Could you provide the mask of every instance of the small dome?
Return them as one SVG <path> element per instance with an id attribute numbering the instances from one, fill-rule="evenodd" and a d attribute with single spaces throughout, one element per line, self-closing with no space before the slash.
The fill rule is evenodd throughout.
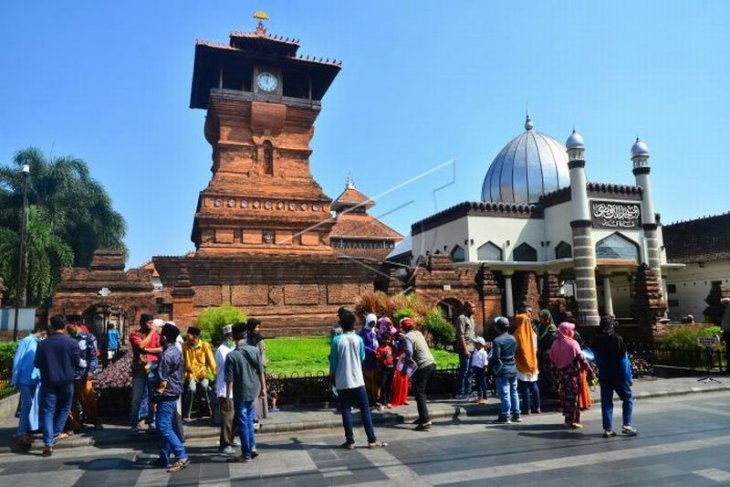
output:
<path id="1" fill-rule="evenodd" d="M 537 202 L 541 196 L 569 185 L 568 158 L 565 146 L 551 137 L 533 130 L 532 122 L 528 116 L 525 126 L 526 131 L 516 137 L 503 148 L 492 162 L 485 176 L 482 188 L 482 201 L 489 202 L 522 203 Z"/>
<path id="2" fill-rule="evenodd" d="M 649 151 L 648 147 L 646 143 L 642 141 L 637 137 L 635 142 L 631 149 L 631 154 L 632 158 L 637 157 L 649 157 Z"/>
<path id="3" fill-rule="evenodd" d="M 567 140 L 565 145 L 568 150 L 573 149 L 585 149 L 583 138 L 578 132 L 574 129 L 572 133 Z"/>

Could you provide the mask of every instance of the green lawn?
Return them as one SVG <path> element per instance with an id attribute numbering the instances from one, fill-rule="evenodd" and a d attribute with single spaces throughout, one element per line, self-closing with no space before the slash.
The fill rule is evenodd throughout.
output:
<path id="1" fill-rule="evenodd" d="M 269 373 L 290 375 L 294 373 L 301 375 L 308 374 L 328 373 L 329 337 L 283 337 L 266 340 L 266 350 L 268 365 L 267 369 Z M 442 350 L 431 349 L 439 368 L 449 368 L 458 367 L 458 355 Z"/>

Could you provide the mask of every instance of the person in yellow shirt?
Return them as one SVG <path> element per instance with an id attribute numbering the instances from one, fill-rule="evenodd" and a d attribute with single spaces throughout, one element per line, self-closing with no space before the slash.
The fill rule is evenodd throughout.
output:
<path id="1" fill-rule="evenodd" d="M 187 328 L 187 339 L 183 345 L 184 370 L 185 388 L 183 400 L 183 420 L 188 423 L 191 419 L 192 407 L 198 391 L 202 391 L 203 398 L 207 411 L 207 415 L 212 417 L 212 411 L 209 390 L 210 379 L 216 376 L 217 369 L 213 351 L 210 344 L 200 339 L 200 330 L 193 326 Z"/>

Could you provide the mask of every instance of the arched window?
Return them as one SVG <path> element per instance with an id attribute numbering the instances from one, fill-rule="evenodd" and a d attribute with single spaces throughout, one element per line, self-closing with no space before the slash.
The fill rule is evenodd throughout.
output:
<path id="1" fill-rule="evenodd" d="M 571 245 L 563 241 L 561 241 L 555 248 L 555 259 L 564 259 L 572 257 L 572 249 Z"/>
<path id="2" fill-rule="evenodd" d="M 456 245 L 452 250 L 450 254 L 453 261 L 456 262 L 464 262 L 466 259 L 465 253 L 464 249 L 460 246 Z"/>
<path id="3" fill-rule="evenodd" d="M 617 232 L 612 234 L 596 243 L 596 259 L 615 259 L 634 260 L 638 262 L 639 258 L 639 248 L 637 244 L 621 234 Z"/>
<path id="4" fill-rule="evenodd" d="M 502 261 L 502 249 L 490 241 L 484 244 L 477 249 L 477 254 L 478 260 Z"/>
<path id="5" fill-rule="evenodd" d="M 263 145 L 263 162 L 264 174 L 269 175 L 273 175 L 273 147 L 270 141 L 266 140 Z"/>
<path id="6" fill-rule="evenodd" d="M 516 246 L 513 252 L 513 261 L 537 261 L 537 253 L 536 249 L 525 243 Z"/>

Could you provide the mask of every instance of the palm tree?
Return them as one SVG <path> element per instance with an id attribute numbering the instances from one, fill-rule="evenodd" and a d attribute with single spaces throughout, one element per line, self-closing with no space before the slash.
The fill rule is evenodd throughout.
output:
<path id="1" fill-rule="evenodd" d="M 61 268 L 71 266 L 74 261 L 73 250 L 65 241 L 53 232 L 43 209 L 37 206 L 31 206 L 28 211 L 28 220 L 26 229 L 27 247 L 23 284 L 27 292 L 27 300 L 29 305 L 36 305 L 43 304 L 53 293 L 54 287 L 60 281 Z M 9 228 L 0 228 L 0 273 L 4 278 L 10 291 L 9 296 L 13 300 L 16 292 L 19 234 Z"/>
<path id="2" fill-rule="evenodd" d="M 0 226 L 17 231 L 19 223 L 18 215 L 22 206 L 22 178 L 20 169 L 25 163 L 30 166 L 31 180 L 30 203 L 43 209 L 43 221 L 49 225 L 51 233 L 58 236 L 72 248 L 74 257 L 73 266 L 87 267 L 92 261 L 93 252 L 99 248 L 114 248 L 126 251 L 123 239 L 126 229 L 126 224 L 122 216 L 113 209 L 111 199 L 101 184 L 92 178 L 87 165 L 83 160 L 71 157 L 46 158 L 38 148 L 28 148 L 17 153 L 9 166 L 0 167 Z"/>

